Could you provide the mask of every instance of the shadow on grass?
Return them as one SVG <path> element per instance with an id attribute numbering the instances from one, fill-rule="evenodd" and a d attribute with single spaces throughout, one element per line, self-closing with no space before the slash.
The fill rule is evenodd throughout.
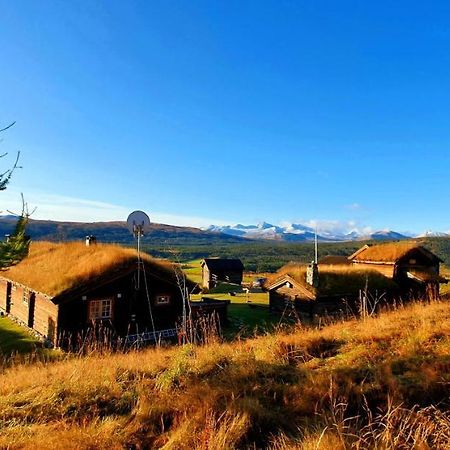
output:
<path id="1" fill-rule="evenodd" d="M 7 317 L 0 317 L 0 353 L 4 356 L 9 356 L 14 353 L 25 354 L 34 352 L 38 349 L 42 349 L 43 347 L 42 343 L 29 334 L 26 330 L 22 328 Z"/>

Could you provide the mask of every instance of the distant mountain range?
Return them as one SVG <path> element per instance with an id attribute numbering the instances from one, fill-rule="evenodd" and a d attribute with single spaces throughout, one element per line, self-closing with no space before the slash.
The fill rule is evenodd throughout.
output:
<path id="1" fill-rule="evenodd" d="M 242 243 L 249 240 L 295 242 L 314 242 L 315 230 L 305 224 L 294 223 L 284 226 L 278 226 L 265 222 L 256 225 L 211 226 L 206 229 L 152 223 L 149 230 L 143 238 L 142 243 L 169 247 L 179 245 Z M 26 232 L 35 240 L 64 241 L 82 240 L 88 235 L 95 235 L 100 242 L 111 242 L 123 244 L 132 244 L 134 239 L 128 230 L 124 221 L 86 223 L 82 222 L 65 222 L 30 219 Z M 318 229 L 318 240 L 322 242 L 335 242 L 373 240 L 382 241 L 407 239 L 413 237 L 450 237 L 447 233 L 429 231 L 417 236 L 406 235 L 395 231 L 379 231 L 368 234 L 361 233 L 356 230 L 346 233 L 341 233 Z M 13 216 L 0 216 L 0 237 L 12 232 L 17 219 Z"/>
<path id="2" fill-rule="evenodd" d="M 125 222 L 118 221 L 85 223 L 81 222 L 65 222 L 30 219 L 27 228 L 27 232 L 33 240 L 65 241 L 84 240 L 87 235 L 95 235 L 100 242 L 109 242 L 123 244 L 132 244 L 134 239 L 127 227 Z M 235 243 L 244 242 L 243 238 L 233 236 L 218 232 L 214 233 L 197 228 L 176 226 L 152 223 L 149 230 L 142 239 L 142 244 L 160 245 L 170 247 L 171 245 L 194 244 Z M 13 216 L 0 216 L 0 238 L 6 234 L 10 234 L 13 230 L 17 219 Z"/>
<path id="3" fill-rule="evenodd" d="M 306 225 L 293 223 L 285 226 L 278 226 L 265 222 L 255 225 L 246 225 L 238 224 L 234 226 L 220 226 L 212 225 L 204 230 L 206 231 L 223 233 L 232 236 L 250 239 L 265 240 L 276 240 L 298 242 L 309 242 L 315 240 L 315 229 Z M 429 231 L 417 236 L 406 235 L 392 230 L 383 230 L 370 233 L 362 233 L 356 230 L 345 233 L 334 232 L 318 229 L 318 240 L 322 242 L 333 242 L 363 240 L 375 240 L 379 241 L 408 239 L 414 237 L 445 237 L 450 235 L 446 233 Z"/>

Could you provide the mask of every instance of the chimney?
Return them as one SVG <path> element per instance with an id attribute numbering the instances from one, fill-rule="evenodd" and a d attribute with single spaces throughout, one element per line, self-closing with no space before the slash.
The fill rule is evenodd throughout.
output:
<path id="1" fill-rule="evenodd" d="M 87 235 L 85 240 L 86 246 L 91 246 L 96 244 L 97 242 L 97 240 L 95 236 L 91 235 L 88 236 Z"/>
<path id="2" fill-rule="evenodd" d="M 319 275 L 318 264 L 313 261 L 308 265 L 306 273 L 306 282 L 310 285 L 316 288 L 318 287 L 319 283 Z"/>

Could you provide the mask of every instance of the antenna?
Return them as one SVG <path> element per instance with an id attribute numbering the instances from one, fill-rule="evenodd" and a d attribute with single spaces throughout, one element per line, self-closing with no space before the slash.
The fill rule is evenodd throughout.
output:
<path id="1" fill-rule="evenodd" d="M 137 239 L 143 236 L 144 232 L 148 231 L 150 224 L 150 220 L 147 214 L 142 211 L 138 210 L 133 212 L 128 216 L 127 221 L 127 226 L 129 230 Z"/>
<path id="2" fill-rule="evenodd" d="M 315 231 L 315 236 L 314 245 L 315 250 L 314 263 L 317 264 L 318 262 L 318 247 L 317 230 L 317 224 L 316 222 Z"/>
<path id="3" fill-rule="evenodd" d="M 141 259 L 140 252 L 140 244 L 141 238 L 150 228 L 150 220 L 148 216 L 144 211 L 136 210 L 129 215 L 127 219 L 127 227 L 137 241 L 137 277 L 134 296 L 136 301 L 137 294 L 140 288 L 140 276 L 141 268 L 144 273 L 145 291 L 147 299 L 150 317 L 153 330 L 153 334 L 156 343 L 156 334 L 155 327 L 147 283 L 147 280 L 145 270 L 144 263 Z"/>
<path id="4" fill-rule="evenodd" d="M 138 210 L 133 212 L 128 216 L 127 221 L 127 226 L 129 230 L 134 236 L 137 240 L 138 266 L 137 281 L 137 285 L 136 290 L 139 290 L 140 284 L 140 271 L 141 265 L 140 250 L 140 242 L 141 238 L 144 234 L 149 229 L 150 225 L 150 220 L 147 214 L 142 211 Z"/>

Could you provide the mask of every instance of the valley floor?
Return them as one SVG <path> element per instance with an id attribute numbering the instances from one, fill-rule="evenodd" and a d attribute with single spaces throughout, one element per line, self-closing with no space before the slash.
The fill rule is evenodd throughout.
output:
<path id="1" fill-rule="evenodd" d="M 4 369 L 0 377 L 0 448 L 114 448 L 215 449 L 250 448 L 290 449 L 399 448 L 447 448 L 450 441 L 450 303 L 438 302 L 430 304 L 416 304 L 361 321 L 355 320 L 330 325 L 321 329 L 295 329 L 230 343 L 218 342 L 199 347 L 189 346 L 151 349 L 125 354 L 91 355 L 44 363 L 18 364 Z"/>

